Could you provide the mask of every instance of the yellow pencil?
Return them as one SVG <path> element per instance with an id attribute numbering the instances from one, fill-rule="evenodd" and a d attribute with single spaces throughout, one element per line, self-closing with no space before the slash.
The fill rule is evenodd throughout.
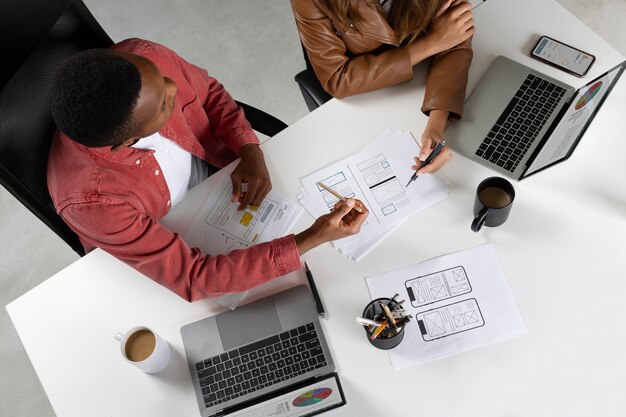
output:
<path id="1" fill-rule="evenodd" d="M 382 323 L 382 325 L 376 328 L 372 333 L 370 337 L 371 340 L 375 340 L 383 330 L 387 328 L 387 320 L 385 319 Z"/>

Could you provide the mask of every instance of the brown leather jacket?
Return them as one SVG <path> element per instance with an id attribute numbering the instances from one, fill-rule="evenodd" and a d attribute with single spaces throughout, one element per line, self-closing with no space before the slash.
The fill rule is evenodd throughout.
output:
<path id="1" fill-rule="evenodd" d="M 376 0 L 361 0 L 359 10 L 364 22 L 359 25 L 360 33 L 351 26 L 347 27 L 329 17 L 330 13 L 319 0 L 291 0 L 292 7 L 301 39 L 317 77 L 326 91 L 335 97 L 340 98 L 389 86 L 410 80 L 414 77 L 408 51 L 405 46 L 398 46 L 395 34 L 378 7 Z M 426 115 L 433 109 L 449 110 L 451 117 L 462 117 L 468 70 L 472 59 L 471 38 L 457 46 L 434 56 L 427 79 L 425 97 L 422 110 Z"/>

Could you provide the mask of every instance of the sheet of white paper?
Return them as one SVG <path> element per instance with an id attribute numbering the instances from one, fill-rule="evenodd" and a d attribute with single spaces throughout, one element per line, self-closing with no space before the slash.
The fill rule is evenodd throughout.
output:
<path id="1" fill-rule="evenodd" d="M 259 207 L 248 207 L 241 211 L 237 210 L 238 204 L 230 201 L 232 193 L 232 185 L 230 177 L 230 170 L 222 170 L 214 175 L 221 175 L 221 180 L 217 183 L 200 212 L 183 238 L 190 246 L 199 248 L 205 253 L 211 255 L 225 254 L 236 249 L 244 249 L 258 243 L 269 241 L 275 238 L 284 236 L 302 213 L 302 208 L 296 203 L 271 190 Z"/>
<path id="2" fill-rule="evenodd" d="M 343 196 L 360 199 L 371 211 L 359 234 L 334 242 L 334 246 L 355 259 L 361 259 L 372 247 L 364 246 L 365 241 L 376 245 L 396 226 L 409 216 L 448 198 L 448 190 L 443 180 L 434 175 L 424 175 L 407 187 L 406 185 L 413 172 L 414 156 L 419 153 L 419 147 L 409 132 L 386 130 L 373 141 L 354 155 L 320 170 L 302 179 L 302 183 L 300 203 L 316 217 L 328 213 L 337 201 L 336 197 L 316 184 L 320 181 Z M 360 248 L 354 254 L 348 248 Z"/>
<path id="3" fill-rule="evenodd" d="M 362 241 L 354 241 L 347 245 L 341 246 L 336 245 L 334 241 L 333 244 L 339 251 L 357 261 L 361 260 L 365 256 L 379 244 L 397 228 L 402 222 L 400 221 L 395 224 L 390 225 L 385 230 Z"/>
<path id="4" fill-rule="evenodd" d="M 525 334 L 527 330 L 513 294 L 508 284 L 505 274 L 493 245 L 487 244 L 475 248 L 440 257 L 405 268 L 366 279 L 372 299 L 400 294 L 399 299 L 406 299 L 403 305 L 414 318 L 403 328 L 406 333 L 402 342 L 389 353 L 392 365 L 396 369 L 448 356 L 502 340 Z"/>
<path id="5" fill-rule="evenodd" d="M 298 189 L 299 193 L 297 196 L 298 199 L 298 203 L 303 206 L 306 211 L 312 216 L 316 218 L 317 214 L 316 214 L 313 206 L 312 203 L 303 187 L 299 187 Z"/>
<path id="6" fill-rule="evenodd" d="M 233 250 L 246 248 L 258 243 L 265 242 L 286 235 L 303 211 L 298 204 L 272 191 L 268 195 L 258 207 L 248 207 L 241 211 L 237 210 L 238 204 L 230 201 L 232 193 L 232 185 L 230 174 L 236 166 L 232 164 L 212 176 L 213 189 L 210 193 L 204 205 L 185 234 L 183 238 L 190 247 L 197 247 L 205 254 L 214 256 L 227 253 Z M 230 309 L 235 309 L 245 296 L 246 292 L 229 294 L 211 300 L 214 302 Z"/>

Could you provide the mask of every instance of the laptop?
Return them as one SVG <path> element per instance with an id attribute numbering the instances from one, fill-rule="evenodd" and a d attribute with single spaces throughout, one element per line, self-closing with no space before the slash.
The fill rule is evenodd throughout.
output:
<path id="1" fill-rule="evenodd" d="M 465 103 L 463 119 L 452 121 L 445 134 L 447 144 L 455 151 L 508 177 L 519 180 L 543 170 L 569 158 L 624 69 L 626 61 L 594 79 L 578 90 L 574 88 L 503 56 L 498 56 Z"/>
<path id="2" fill-rule="evenodd" d="M 317 309 L 309 287 L 304 284 L 253 302 L 231 311 L 186 325 L 180 328 L 200 412 L 203 417 L 214 416 L 295 416 L 312 415 L 346 404 L 330 351 L 319 321 Z"/>

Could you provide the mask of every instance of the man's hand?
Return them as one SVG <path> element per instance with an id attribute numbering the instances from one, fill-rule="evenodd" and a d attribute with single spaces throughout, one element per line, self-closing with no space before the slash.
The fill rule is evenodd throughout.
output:
<path id="1" fill-rule="evenodd" d="M 340 200 L 336 203 L 331 213 L 319 217 L 310 228 L 296 235 L 296 244 L 301 255 L 313 248 L 323 243 L 343 238 L 358 233 L 369 212 L 365 206 L 358 200 L 352 199 L 348 199 L 344 202 Z M 362 214 L 353 209 L 356 205 L 362 209 Z"/>
<path id="2" fill-rule="evenodd" d="M 269 173 L 266 166 L 262 152 L 257 144 L 246 144 L 241 147 L 240 152 L 241 161 L 231 175 L 233 187 L 232 202 L 240 201 L 238 210 L 242 210 L 249 205 L 260 205 L 271 189 L 271 183 Z M 247 183 L 247 190 L 242 190 L 242 183 Z"/>

